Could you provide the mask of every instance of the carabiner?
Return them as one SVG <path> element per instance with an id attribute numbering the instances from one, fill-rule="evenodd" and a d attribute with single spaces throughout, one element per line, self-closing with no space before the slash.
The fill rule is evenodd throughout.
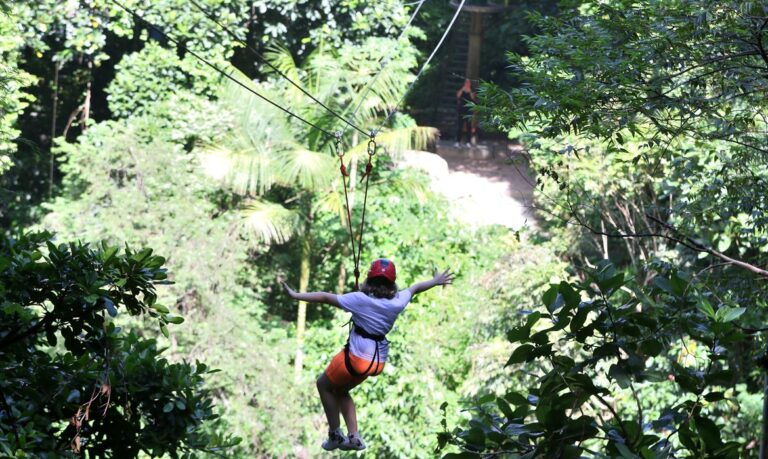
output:
<path id="1" fill-rule="evenodd" d="M 376 152 L 377 145 L 374 138 L 371 138 L 368 143 L 367 150 L 367 152 L 369 156 L 370 157 L 375 156 Z"/>

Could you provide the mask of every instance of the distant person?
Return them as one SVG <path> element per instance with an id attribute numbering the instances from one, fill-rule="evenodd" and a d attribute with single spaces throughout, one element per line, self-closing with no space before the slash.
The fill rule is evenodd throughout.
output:
<path id="1" fill-rule="evenodd" d="M 355 406 L 349 392 L 370 376 L 376 376 L 382 372 L 388 355 L 389 343 L 385 336 L 392 328 L 397 318 L 415 294 L 428 290 L 439 285 L 451 284 L 454 276 L 449 270 L 440 273 L 436 270 L 432 279 L 415 284 L 404 290 L 399 291 L 395 282 L 396 272 L 394 263 L 386 259 L 377 259 L 372 263 L 366 279 L 359 291 L 340 295 L 323 292 L 297 293 L 284 282 L 283 287 L 291 298 L 312 303 L 322 303 L 332 305 L 352 314 L 352 325 L 346 345 L 332 360 L 316 384 L 329 426 L 328 438 L 321 444 L 324 450 L 364 450 L 365 445 L 358 431 Z M 343 415 L 348 431 L 348 436 L 344 435 L 340 427 L 339 413 Z"/>
<path id="2" fill-rule="evenodd" d="M 467 78 L 460 89 L 456 92 L 457 114 L 457 129 L 455 146 L 459 147 L 462 141 L 464 132 L 466 132 L 467 141 L 465 146 L 470 147 L 472 138 L 476 135 L 476 125 L 474 121 L 470 116 L 472 113 L 469 104 L 476 102 L 476 95 L 472 90 L 472 85 L 471 80 Z"/>

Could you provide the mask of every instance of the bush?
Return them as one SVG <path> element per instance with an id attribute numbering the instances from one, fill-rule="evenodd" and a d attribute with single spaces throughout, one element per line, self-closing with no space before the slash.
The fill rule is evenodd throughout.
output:
<path id="1" fill-rule="evenodd" d="M 204 433 L 202 424 L 215 420 L 210 393 L 202 388 L 203 378 L 209 371 L 204 364 L 170 363 L 162 357 L 155 340 L 141 338 L 134 332 L 125 333 L 109 319 L 122 312 L 134 316 L 147 315 L 156 319 L 165 334 L 169 323 L 180 323 L 184 320 L 156 302 L 156 286 L 166 282 L 165 260 L 148 249 L 134 251 L 127 247 L 123 250 L 103 244 L 97 247 L 79 243 L 54 245 L 48 233 L 32 233 L 15 238 L 3 237 L 0 241 L 0 354 L 3 377 L 0 381 L 0 449 L 10 456 L 19 451 L 32 455 L 67 455 L 66 450 L 96 456 L 121 451 L 121 457 L 138 457 L 141 452 L 177 457 L 180 452 L 213 450 L 235 442 L 220 435 Z"/>

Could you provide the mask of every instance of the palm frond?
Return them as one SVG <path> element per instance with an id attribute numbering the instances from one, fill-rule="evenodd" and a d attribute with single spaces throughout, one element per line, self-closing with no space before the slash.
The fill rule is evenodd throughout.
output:
<path id="1" fill-rule="evenodd" d="M 407 84 L 415 77 L 408 71 L 416 65 L 414 50 L 410 47 L 389 38 L 373 37 L 360 44 L 346 45 L 336 52 L 319 49 L 312 53 L 301 67 L 306 71 L 307 84 L 320 99 L 334 105 L 343 116 L 351 118 L 354 110 L 361 105 L 351 122 L 361 126 L 374 124 L 383 111 L 392 106 L 401 98 Z M 382 53 L 392 58 L 382 72 Z"/>
<path id="2" fill-rule="evenodd" d="M 377 145 L 383 148 L 388 154 L 394 158 L 398 158 L 407 150 L 414 150 L 423 149 L 432 141 L 436 138 L 439 133 L 437 129 L 431 127 L 413 126 L 381 131 L 376 138 Z M 356 145 L 350 149 L 348 153 L 354 158 L 361 158 L 367 151 L 368 139 Z"/>
<path id="3" fill-rule="evenodd" d="M 281 180 L 280 176 L 276 175 L 277 170 L 274 166 L 275 160 L 268 150 L 256 148 L 231 149 L 223 145 L 213 145 L 203 149 L 200 153 L 200 161 L 203 171 L 209 176 L 221 182 L 237 194 L 244 195 L 262 194 Z"/>
<path id="4" fill-rule="evenodd" d="M 244 134 L 246 140 L 252 143 L 269 142 L 280 143 L 288 141 L 293 138 L 292 128 L 283 111 L 253 94 L 234 82 L 228 82 L 225 86 L 220 101 L 234 116 L 234 132 Z M 235 78 L 243 84 L 278 104 L 286 105 L 284 99 L 278 89 L 267 83 L 254 83 L 241 73 L 237 72 Z"/>
<path id="5" fill-rule="evenodd" d="M 284 112 L 250 93 L 236 83 L 229 83 L 224 87 L 220 101 L 232 115 L 232 130 L 218 143 L 203 149 L 201 160 L 207 173 L 224 182 L 236 192 L 245 195 L 262 194 L 277 183 L 286 183 L 287 179 L 281 176 L 283 159 L 279 157 L 281 151 L 290 150 L 296 136 Z M 244 75 L 238 73 L 237 80 L 275 101 L 280 101 L 279 92 L 270 84 L 258 84 L 248 81 Z"/>
<path id="6" fill-rule="evenodd" d="M 296 63 L 293 56 L 288 48 L 278 45 L 270 45 L 264 55 L 268 62 L 295 83 L 307 90 L 305 81 L 303 81 L 303 73 Z M 286 94 L 293 103 L 293 105 L 301 105 L 297 103 L 306 97 L 300 90 L 288 82 L 284 81 Z"/>
<path id="7" fill-rule="evenodd" d="M 286 208 L 279 204 L 261 200 L 250 200 L 243 208 L 241 212 L 243 219 L 244 225 L 249 234 L 253 235 L 258 240 L 270 244 L 276 243 L 279 244 L 285 243 L 300 231 L 301 223 L 301 215 L 296 211 Z"/>
<path id="8" fill-rule="evenodd" d="M 328 153 L 322 153 L 309 150 L 298 144 L 294 144 L 275 155 L 280 164 L 281 176 L 288 186 L 297 184 L 302 188 L 312 191 L 322 190 L 328 188 L 332 181 L 336 170 L 335 165 L 335 159 Z"/>
<path id="9" fill-rule="evenodd" d="M 318 197 L 314 204 L 314 210 L 326 213 L 338 214 L 343 226 L 346 228 L 347 223 L 346 222 L 347 219 L 345 201 L 342 189 L 340 184 L 333 189 L 333 190 Z"/>
<path id="10" fill-rule="evenodd" d="M 396 189 L 399 196 L 410 196 L 414 198 L 421 204 L 426 203 L 432 195 L 429 178 L 425 180 L 423 174 L 415 173 L 407 171 L 403 173 L 394 174 L 387 182 L 387 186 Z"/>

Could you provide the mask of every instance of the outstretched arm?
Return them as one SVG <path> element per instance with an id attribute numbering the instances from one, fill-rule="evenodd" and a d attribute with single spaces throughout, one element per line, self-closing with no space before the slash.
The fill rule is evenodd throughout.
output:
<path id="1" fill-rule="evenodd" d="M 281 282 L 286 292 L 291 298 L 311 303 L 322 303 L 337 307 L 340 307 L 337 297 L 337 295 L 325 292 L 314 292 L 302 293 L 296 292 L 292 289 L 285 282 Z"/>
<path id="2" fill-rule="evenodd" d="M 440 273 L 436 270 L 435 271 L 432 279 L 415 284 L 409 287 L 409 289 L 413 295 L 415 295 L 439 285 L 447 285 L 451 284 L 455 276 L 448 268 L 444 272 Z"/>

